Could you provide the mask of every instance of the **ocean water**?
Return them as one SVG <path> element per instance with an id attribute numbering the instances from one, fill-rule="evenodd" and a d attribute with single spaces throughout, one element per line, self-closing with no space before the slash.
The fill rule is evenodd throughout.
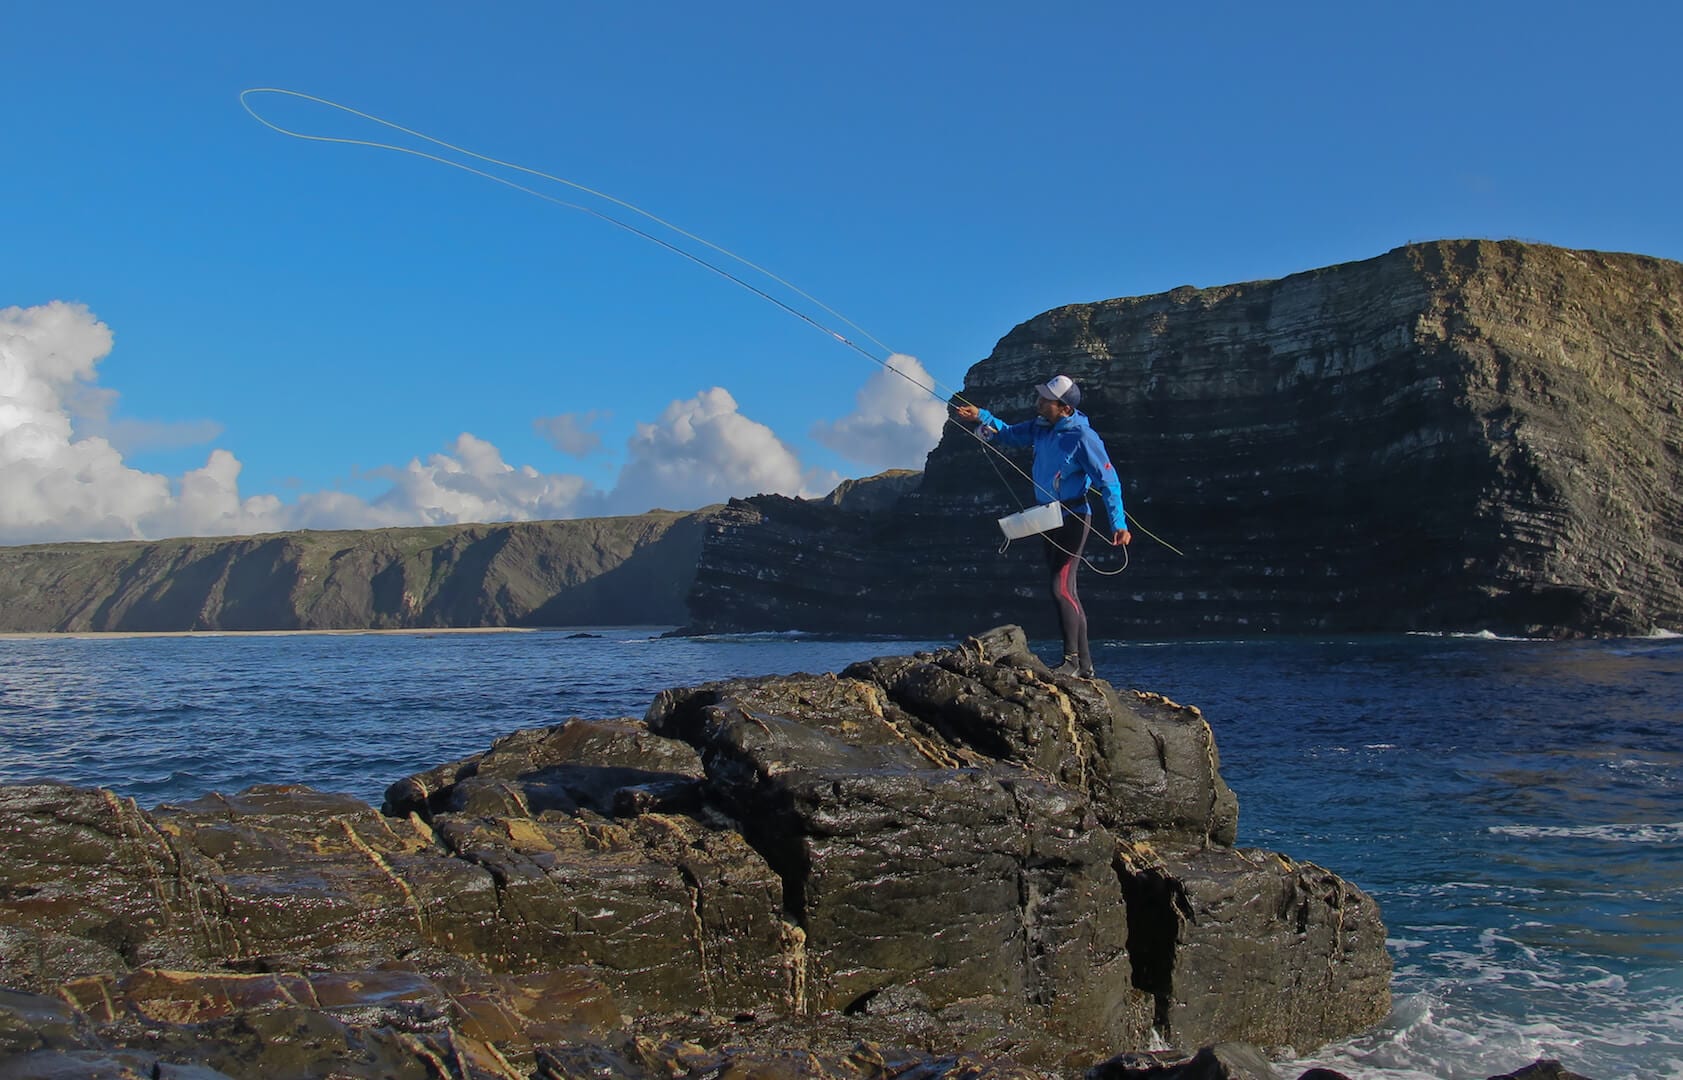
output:
<path id="1" fill-rule="evenodd" d="M 1361 1080 L 1488 1077 L 1548 1056 L 1595 1080 L 1683 1076 L 1683 638 L 1557 643 L 1466 637 L 1404 637 L 1100 644 L 1095 661 L 1105 678 L 1200 706 L 1216 732 L 1224 775 L 1241 799 L 1240 842 L 1323 864 L 1370 891 L 1382 903 L 1396 966 L 1393 1013 L 1381 1026 L 1335 1046 L 1303 1049 L 1282 1071 L 1325 1063 Z M 732 676 L 837 670 L 855 660 L 946 643 L 839 640 L 782 635 L 669 640 L 648 629 L 575 632 L 0 639 L 0 782 L 45 778 L 109 787 L 148 806 L 263 782 L 305 782 L 379 803 L 385 785 L 407 774 L 484 749 L 497 735 L 570 717 L 640 716 L 658 690 Z"/>

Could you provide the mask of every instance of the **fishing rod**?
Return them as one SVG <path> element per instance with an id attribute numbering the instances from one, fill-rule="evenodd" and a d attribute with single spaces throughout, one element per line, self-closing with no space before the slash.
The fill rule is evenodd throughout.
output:
<path id="1" fill-rule="evenodd" d="M 405 154 L 467 172 L 566 209 L 578 211 L 641 238 L 687 260 L 761 298 L 930 395 L 950 408 L 952 401 L 971 404 L 958 390 L 942 395 L 934 389 L 947 387 L 931 375 L 931 385 L 926 385 L 891 363 L 896 352 L 854 321 L 782 277 L 736 253 L 622 199 L 559 176 L 470 150 L 371 114 L 315 95 L 276 87 L 254 87 L 239 93 L 240 106 L 255 120 L 279 134 L 306 141 L 365 147 Z M 270 120 L 253 107 L 250 98 L 260 95 L 280 95 L 328 107 L 484 164 L 518 172 L 564 186 L 622 208 L 677 235 L 724 256 L 807 301 L 890 355 L 886 360 L 810 314 L 699 255 L 616 216 L 584 204 L 563 199 L 477 167 L 424 150 L 374 140 L 315 134 L 285 127 Z M 949 413 L 944 420 L 973 439 L 985 452 L 999 456 L 1038 491 L 1033 478 L 978 431 L 960 425 Z M 1100 574 L 1111 575 L 1126 570 L 1102 571 L 1087 559 L 1066 550 L 1048 537 L 1047 541 Z M 994 470 L 1021 509 L 1021 502 L 994 464 Z M 1185 554 L 1141 527 L 1143 533 L 1179 554 Z M 1086 530 L 1096 533 L 1088 520 Z"/>

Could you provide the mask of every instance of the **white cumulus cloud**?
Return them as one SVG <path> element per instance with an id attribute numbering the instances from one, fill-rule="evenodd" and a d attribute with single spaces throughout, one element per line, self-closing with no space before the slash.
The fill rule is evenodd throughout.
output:
<path id="1" fill-rule="evenodd" d="M 494 444 L 463 432 L 447 452 L 431 455 L 425 463 L 413 459 L 405 468 L 380 471 L 392 484 L 391 489 L 374 501 L 373 508 L 403 519 L 405 524 L 435 524 L 516 520 L 541 520 L 576 516 L 590 485 L 580 476 L 543 473 L 529 465 L 517 467 L 507 464 Z"/>
<path id="2" fill-rule="evenodd" d="M 947 415 L 946 403 L 928 390 L 934 382 L 915 356 L 896 353 L 889 357 L 883 368 L 872 374 L 856 394 L 854 411 L 834 422 L 816 424 L 812 436 L 842 456 L 875 469 L 900 468 L 921 469 L 930 450 L 938 443 Z"/>
<path id="3" fill-rule="evenodd" d="M 225 451 L 214 452 L 204 468 L 184 475 L 175 491 L 167 478 L 127 467 L 120 452 L 102 435 L 78 435 L 72 421 L 72 403 L 99 402 L 100 411 L 109 407 L 110 396 L 91 392 L 97 364 L 112 349 L 113 333 L 82 305 L 57 301 L 36 307 L 0 309 L 0 543 L 70 539 L 114 539 L 152 536 L 188 520 L 205 532 L 260 531 L 270 526 L 278 501 L 270 498 L 241 502 L 233 485 L 240 464 Z"/>
<path id="4" fill-rule="evenodd" d="M 840 480 L 831 474 L 806 473 L 794 452 L 767 426 L 742 414 L 733 396 L 722 387 L 713 387 L 687 400 L 671 402 L 657 422 L 639 424 L 628 445 L 628 459 L 604 505 L 607 513 L 636 513 L 653 507 L 691 508 L 740 496 L 768 493 L 791 495 L 818 495 Z"/>
<path id="5" fill-rule="evenodd" d="M 216 437 L 220 429 L 207 422 L 182 425 L 111 419 L 117 395 L 96 383 L 97 366 L 113 346 L 112 332 L 83 305 L 55 302 L 35 307 L 0 309 L 0 544 L 116 539 L 561 518 L 642 512 L 655 507 L 686 509 L 757 493 L 820 495 L 843 479 L 833 472 L 804 469 L 796 454 L 767 426 L 743 415 L 730 392 L 718 386 L 670 404 L 654 422 L 637 425 L 613 489 L 600 491 L 582 477 L 509 464 L 494 444 L 465 431 L 440 452 L 368 474 L 390 485 L 373 499 L 333 490 L 306 492 L 287 502 L 271 494 L 243 496 L 239 484 L 242 462 L 226 448 L 212 448 L 203 466 L 172 478 L 127 466 L 113 433 L 128 432 L 130 445 L 189 445 Z M 534 423 L 562 450 L 590 453 L 601 440 L 589 430 L 596 413 L 544 417 Z"/>

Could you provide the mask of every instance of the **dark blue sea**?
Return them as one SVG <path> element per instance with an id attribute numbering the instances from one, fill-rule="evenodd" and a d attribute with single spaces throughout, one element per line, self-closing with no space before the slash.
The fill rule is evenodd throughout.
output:
<path id="1" fill-rule="evenodd" d="M 1241 800 L 1240 841 L 1325 865 L 1368 890 L 1382 903 L 1396 965 L 1393 1014 L 1383 1026 L 1332 1048 L 1299 1048 L 1303 1061 L 1330 1065 L 1358 1078 L 1484 1078 L 1548 1056 L 1595 1080 L 1683 1076 L 1683 638 L 1557 643 L 1470 637 L 1395 637 L 1101 644 L 1096 657 L 1101 676 L 1200 706 L 1216 731 L 1224 775 Z M 484 749 L 498 735 L 571 717 L 641 716 L 658 690 L 736 675 L 834 671 L 857 659 L 948 643 L 827 640 L 790 636 L 668 640 L 647 629 L 573 632 L 0 639 L 0 782 L 46 778 L 108 787 L 148 805 L 266 782 L 300 781 L 377 802 L 395 778 Z"/>

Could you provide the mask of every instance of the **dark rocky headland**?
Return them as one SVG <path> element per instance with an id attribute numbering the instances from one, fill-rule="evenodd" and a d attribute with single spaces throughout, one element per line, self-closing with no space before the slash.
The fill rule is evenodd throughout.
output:
<path id="1" fill-rule="evenodd" d="M 1106 635 L 1159 637 L 1325 631 L 1483 630 L 1539 636 L 1645 634 L 1683 624 L 1683 264 L 1641 256 L 1569 250 L 1509 241 L 1447 241 L 1406 246 L 1372 259 L 1266 281 L 1062 307 L 1020 324 L 967 374 L 962 395 L 1014 420 L 1031 414 L 1033 384 L 1062 371 L 1084 386 L 1086 411 L 1111 448 L 1138 524 L 1185 552 L 1184 558 L 1137 531 L 1126 572 L 1083 575 L 1082 591 Z M 1035 542 L 1019 542 L 1001 556 L 995 518 L 1016 509 L 1027 483 L 1010 492 L 969 436 L 950 426 L 924 470 L 847 484 L 827 501 L 760 496 L 709 510 L 611 519 L 206 539 L 0 548 L 0 631 L 226 630 L 631 624 L 685 625 L 695 632 L 789 630 L 948 636 L 1007 621 L 1051 633 Z M 1097 544 L 1099 565 L 1114 569 L 1120 554 Z"/>
<path id="2" fill-rule="evenodd" d="M 862 661 L 840 673 L 737 680 L 661 693 L 643 719 L 577 720 L 507 735 L 484 753 L 395 782 L 382 809 L 305 787 L 271 786 L 146 810 L 108 791 L 52 785 L 0 787 L 0 1076 L 222 1077 L 839 1077 L 1077 1076 L 1104 1062 L 1102 1076 L 1164 1075 L 1148 1047 L 1235 1043 L 1307 1049 L 1366 1028 L 1388 1013 L 1390 962 L 1375 901 L 1332 871 L 1273 852 L 1234 848 L 1239 804 L 1222 779 L 1212 732 L 1197 710 L 1154 695 L 1050 674 L 1009 626 L 943 651 Z M 1260 1060 L 1252 1050 L 1225 1047 L 1231 1061 Z"/>
<path id="3" fill-rule="evenodd" d="M 962 396 L 1014 421 L 1033 416 L 1033 385 L 1060 371 L 1082 385 L 1084 409 L 1110 448 L 1136 523 L 1185 552 L 1182 558 L 1136 530 L 1127 570 L 1113 578 L 1084 572 L 1079 588 L 1101 634 L 1125 637 L 1243 636 L 1271 632 L 1491 631 L 1531 636 L 1636 635 L 1683 628 L 1683 263 L 1509 242 L 1449 241 L 1399 248 L 1379 257 L 1268 281 L 1066 306 L 1021 323 L 966 375 Z M 970 435 L 950 424 L 918 487 L 885 513 L 855 513 L 769 496 L 734 502 L 713 520 L 689 604 L 693 630 L 787 629 L 933 634 L 1008 621 L 1052 634 L 1037 541 L 1018 541 L 1001 557 L 995 519 L 1029 502 L 1028 484 L 1012 472 L 1014 499 Z M 1109 545 L 1090 541 L 1088 554 L 1105 570 L 1121 564 Z"/>

